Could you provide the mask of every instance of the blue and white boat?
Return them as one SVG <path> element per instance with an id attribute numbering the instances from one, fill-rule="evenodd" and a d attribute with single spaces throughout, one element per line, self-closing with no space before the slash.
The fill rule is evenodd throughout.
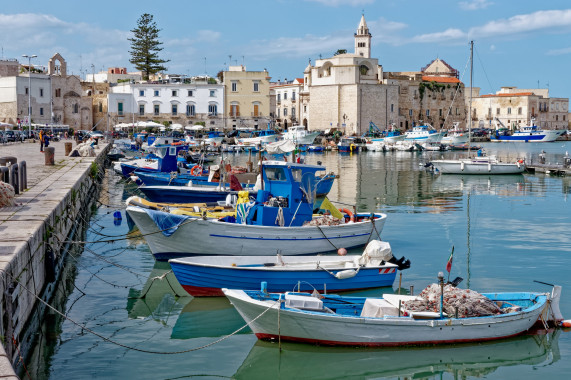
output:
<path id="1" fill-rule="evenodd" d="M 546 130 L 540 129 L 534 124 L 535 120 L 532 118 L 532 125 L 523 127 L 510 133 L 508 129 L 500 129 L 490 135 L 490 140 L 498 142 L 551 142 L 555 141 L 567 131 L 563 130 Z"/>
<path id="2" fill-rule="evenodd" d="M 258 130 L 240 131 L 238 137 L 236 138 L 239 144 L 248 145 L 263 145 L 277 141 L 281 138 L 279 134 L 268 126 L 268 129 Z"/>
<path id="3" fill-rule="evenodd" d="M 178 162 L 179 152 L 183 150 L 187 150 L 189 146 L 181 145 L 164 145 L 156 147 L 155 155 L 158 159 L 151 161 L 145 159 L 133 160 L 129 162 L 122 162 L 120 166 L 121 166 L 122 175 L 125 177 L 129 177 L 133 172 L 139 168 L 142 168 L 147 170 L 171 173 L 169 172 L 178 171 Z"/>
<path id="4" fill-rule="evenodd" d="M 195 256 L 168 260 L 177 279 L 184 289 L 192 296 L 223 296 L 222 288 L 237 288 L 251 290 L 259 290 L 261 282 L 266 282 L 268 291 L 272 292 L 301 291 L 311 291 L 315 289 L 319 291 L 337 292 L 353 290 L 392 286 L 400 263 L 400 268 L 405 269 L 411 264 L 403 259 L 397 260 L 393 257 L 389 243 L 376 240 L 370 242 L 362 255 L 339 256 L 335 255 L 305 256 Z"/>
<path id="5" fill-rule="evenodd" d="M 416 126 L 410 131 L 405 131 L 405 140 L 410 140 L 421 143 L 426 142 L 435 142 L 439 141 L 443 136 L 445 132 L 439 132 L 430 125 L 426 124 L 424 125 Z"/>
<path id="6" fill-rule="evenodd" d="M 385 294 L 381 297 L 354 297 L 325 294 L 316 296 L 305 293 L 291 293 L 281 294 L 262 291 L 222 289 L 224 293 L 259 339 L 277 339 L 322 345 L 379 346 L 429 345 L 451 343 L 477 342 L 501 339 L 524 333 L 542 320 L 542 326 L 546 326 L 548 320 L 558 323 L 562 318 L 559 312 L 559 300 L 561 287 L 555 286 L 552 293 L 515 292 L 479 294 L 470 290 L 452 289 L 448 286 L 443 288 L 446 305 L 454 304 L 458 307 L 443 307 L 444 302 L 438 302 L 440 295 L 431 302 L 430 298 L 391 294 Z M 409 306 L 410 302 L 425 306 L 434 305 L 430 311 L 417 311 Z M 454 309 L 469 310 L 468 314 L 456 313 Z M 446 297 L 455 294 L 464 295 L 468 298 Z M 435 308 L 449 311 L 432 312 Z M 440 286 L 434 284 L 437 288 L 440 293 Z"/>
<path id="7" fill-rule="evenodd" d="M 349 248 L 362 246 L 374 239 L 379 239 L 386 218 L 386 214 L 374 213 L 358 213 L 354 215 L 347 210 L 340 221 L 331 216 L 313 217 L 317 187 L 320 180 L 315 176 L 316 172 L 325 170 L 324 166 L 300 164 L 278 161 L 264 161 L 262 165 L 262 188 L 258 190 L 256 200 L 245 203 L 238 204 L 236 220 L 207 220 L 128 206 L 127 211 L 144 236 L 155 258 L 162 260 L 193 255 L 272 255 L 279 251 L 284 255 L 307 255 L 336 251 L 340 248 Z"/>
<path id="8" fill-rule="evenodd" d="M 356 137 L 342 137 L 337 145 L 338 149 L 339 152 L 343 152 L 356 153 L 359 151 L 359 146 L 356 141 Z"/>

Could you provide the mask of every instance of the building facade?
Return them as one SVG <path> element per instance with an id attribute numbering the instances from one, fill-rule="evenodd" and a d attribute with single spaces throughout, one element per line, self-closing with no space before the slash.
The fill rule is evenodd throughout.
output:
<path id="1" fill-rule="evenodd" d="M 265 129 L 267 125 L 271 123 L 270 108 L 270 78 L 267 71 L 247 71 L 245 66 L 241 65 L 239 66 L 230 66 L 228 70 L 223 73 L 223 79 L 225 94 L 224 116 L 226 129 L 234 130 L 238 128 L 257 129 Z"/>
<path id="2" fill-rule="evenodd" d="M 569 125 L 568 115 L 569 103 L 569 98 L 549 98 L 549 89 L 519 89 L 515 87 L 503 87 L 494 94 L 480 95 L 478 89 L 474 89 L 472 103 L 472 115 L 473 125 L 486 128 L 496 128 L 496 123 L 511 129 L 516 129 L 533 124 L 545 129 L 567 129 Z"/>
<path id="3" fill-rule="evenodd" d="M 272 101 L 273 106 L 271 108 L 270 114 L 273 118 L 277 127 L 284 130 L 291 126 L 300 124 L 301 107 L 300 94 L 303 90 L 303 78 L 297 78 L 291 81 L 275 82 L 270 85 Z"/>
<path id="4" fill-rule="evenodd" d="M 31 99 L 31 124 L 64 124 L 76 129 L 87 129 L 92 127 L 91 99 L 84 94 L 79 77 L 74 75 L 67 75 L 67 64 L 61 55 L 56 54 L 49 60 L 47 72 L 33 67 L 31 71 L 27 69 L 14 75 L 14 64 L 10 60 L 6 66 L 0 61 L 0 73 L 8 75 L 0 77 L 0 120 L 13 124 L 19 123 L 23 125 L 28 124 L 28 109 Z"/>
<path id="5" fill-rule="evenodd" d="M 125 83 L 110 87 L 110 91 L 108 95 L 108 112 L 113 125 L 122 122 L 127 123 L 152 120 L 162 124 L 171 124 L 192 125 L 198 122 L 204 122 L 207 128 L 224 129 L 224 85 L 218 83 L 212 78 L 202 80 L 196 78 L 182 83 Z"/>
<path id="6" fill-rule="evenodd" d="M 417 72 L 385 72 L 384 82 L 399 86 L 398 99 L 399 106 L 396 126 L 402 130 L 406 130 L 417 124 L 427 123 L 438 129 L 450 129 L 455 122 L 459 122 L 464 126 L 467 115 L 466 105 L 464 100 L 465 94 L 464 84 L 458 78 L 458 71 L 440 59 L 436 59 Z"/>

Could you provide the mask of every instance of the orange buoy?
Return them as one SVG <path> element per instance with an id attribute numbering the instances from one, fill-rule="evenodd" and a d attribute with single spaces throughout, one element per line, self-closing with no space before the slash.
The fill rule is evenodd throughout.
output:
<path id="1" fill-rule="evenodd" d="M 340 209 L 338 210 L 340 211 L 347 214 L 350 218 L 350 221 L 353 222 L 355 221 L 355 218 L 353 213 L 349 210 L 345 208 Z"/>
<path id="2" fill-rule="evenodd" d="M 198 176 L 202 175 L 202 167 L 198 165 L 194 165 L 191 170 L 191 174 L 194 176 Z"/>
<path id="3" fill-rule="evenodd" d="M 563 320 L 562 322 L 561 320 L 560 326 L 566 328 L 571 328 L 571 320 Z"/>

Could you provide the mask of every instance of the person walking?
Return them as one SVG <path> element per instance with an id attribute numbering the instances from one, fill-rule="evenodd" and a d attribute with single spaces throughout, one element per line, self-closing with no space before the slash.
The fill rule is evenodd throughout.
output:
<path id="1" fill-rule="evenodd" d="M 42 130 L 41 129 L 39 133 L 40 147 L 40 152 L 43 152 L 44 146 L 44 131 Z"/>

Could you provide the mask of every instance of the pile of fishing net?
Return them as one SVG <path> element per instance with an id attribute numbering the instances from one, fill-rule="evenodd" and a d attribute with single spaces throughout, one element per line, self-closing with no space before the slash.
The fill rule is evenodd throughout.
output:
<path id="1" fill-rule="evenodd" d="M 331 215 L 324 215 L 321 217 L 315 218 L 310 221 L 305 222 L 303 225 L 304 227 L 311 226 L 328 226 L 339 225 L 343 223 L 343 221 L 334 217 Z"/>
<path id="2" fill-rule="evenodd" d="M 0 181 L 0 207 L 10 206 L 14 206 L 15 204 L 15 191 L 13 186 L 7 183 Z"/>
<path id="3" fill-rule="evenodd" d="M 444 296 L 443 309 L 446 314 L 451 317 L 455 317 L 457 309 L 459 318 L 486 316 L 501 314 L 513 310 L 507 309 L 501 309 L 497 304 L 481 294 L 472 290 L 457 288 L 451 285 L 444 286 Z M 422 299 L 404 302 L 404 308 L 409 311 L 424 312 L 422 311 L 439 312 L 440 310 L 441 286 L 435 283 L 430 285 L 426 288 L 417 296 Z"/>

